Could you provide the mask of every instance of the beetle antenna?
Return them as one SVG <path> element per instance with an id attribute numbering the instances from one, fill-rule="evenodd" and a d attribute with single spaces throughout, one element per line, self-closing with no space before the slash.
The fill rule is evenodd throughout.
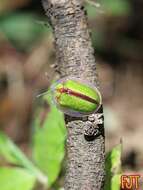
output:
<path id="1" fill-rule="evenodd" d="M 47 94 L 49 94 L 50 91 L 45 91 L 47 92 L 44 92 L 40 94 L 39 94 L 35 97 L 38 98 Z"/>

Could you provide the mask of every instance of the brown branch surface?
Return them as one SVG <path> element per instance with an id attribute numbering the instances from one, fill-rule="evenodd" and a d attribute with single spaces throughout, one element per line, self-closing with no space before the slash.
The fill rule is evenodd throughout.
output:
<path id="1" fill-rule="evenodd" d="M 62 77 L 67 76 L 73 76 L 87 81 L 91 83 L 99 88 L 98 80 L 96 72 L 96 64 L 94 55 L 94 51 L 92 46 L 87 24 L 86 14 L 81 0 L 43 0 L 43 4 L 46 14 L 51 25 L 53 29 L 55 37 L 55 43 L 56 53 L 58 64 L 58 69 Z M 104 129 L 102 124 L 98 129 L 94 122 L 94 119 L 89 121 L 89 118 L 84 119 L 80 118 L 80 119 L 71 118 L 67 116 L 66 118 L 67 124 L 68 135 L 67 144 L 67 169 L 65 181 L 65 190 L 99 190 L 103 189 L 105 171 L 104 170 L 104 161 L 105 157 L 104 146 Z M 99 134 L 94 138 L 85 138 L 84 131 L 89 128 L 89 124 L 92 128 L 96 128 Z M 102 108 L 100 111 L 102 112 Z"/>

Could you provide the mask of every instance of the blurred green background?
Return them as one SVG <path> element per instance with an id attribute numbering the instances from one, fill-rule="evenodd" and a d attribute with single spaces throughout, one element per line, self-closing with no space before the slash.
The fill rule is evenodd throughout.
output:
<path id="1" fill-rule="evenodd" d="M 51 28 L 45 24 L 46 20 L 40 0 L 15 0 L 11 1 L 5 0 L 1 0 L 0 3 L 0 188 L 3 190 L 28 190 L 37 189 L 62 190 L 63 184 L 63 178 L 65 174 L 65 148 L 66 130 L 62 113 L 56 109 L 55 105 L 49 103 L 44 99 L 36 99 L 37 94 L 48 89 L 51 83 L 58 75 L 55 71 L 55 50 L 53 44 L 54 39 Z M 117 146 L 110 155 L 113 159 L 113 163 L 117 168 L 116 175 L 120 174 L 120 157 L 121 152 L 119 143 L 122 138 L 122 172 L 134 174 L 136 172 L 141 174 L 143 170 L 143 154 L 142 145 L 143 123 L 142 119 L 143 111 L 143 52 L 143 0 L 100 0 L 96 1 L 92 0 L 86 0 L 85 5 L 88 15 L 89 29 L 92 33 L 92 40 L 96 55 L 97 68 L 101 85 L 101 91 L 103 98 L 105 118 L 106 148 L 107 152 L 112 149 L 116 144 Z M 107 184 L 106 189 L 119 189 L 119 183 L 117 187 Z M 112 168 L 107 167 L 108 171 Z"/>

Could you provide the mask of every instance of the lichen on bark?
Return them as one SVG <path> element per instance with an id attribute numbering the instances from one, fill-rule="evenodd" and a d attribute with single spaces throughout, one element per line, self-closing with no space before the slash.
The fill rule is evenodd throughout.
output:
<path id="1" fill-rule="evenodd" d="M 65 77 L 71 76 L 85 80 L 95 86 L 99 89 L 99 84 L 97 75 L 96 70 L 96 63 L 94 54 L 94 50 L 91 42 L 90 35 L 87 23 L 86 11 L 85 11 L 82 0 L 43 0 L 42 2 L 48 19 L 53 29 L 54 34 L 55 38 L 55 44 L 56 54 L 58 65 L 58 70 L 61 76 L 61 77 Z M 103 189 L 105 172 L 104 167 L 105 156 L 104 143 L 104 129 L 103 124 L 97 127 L 93 121 L 88 121 L 88 117 L 85 119 L 79 118 L 77 119 L 66 116 L 66 121 L 68 134 L 67 143 L 67 170 L 65 180 L 65 190 L 99 190 Z M 97 128 L 99 131 L 99 135 L 95 136 L 95 138 L 91 138 L 87 139 L 84 134 L 85 130 L 89 127 L 89 122 L 92 128 Z M 102 106 L 100 110 L 102 114 Z"/>

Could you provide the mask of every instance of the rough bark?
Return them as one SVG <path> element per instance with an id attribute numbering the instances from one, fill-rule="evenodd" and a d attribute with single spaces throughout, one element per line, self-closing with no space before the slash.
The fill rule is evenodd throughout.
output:
<path id="1" fill-rule="evenodd" d="M 58 67 L 61 77 L 72 76 L 82 79 L 91 83 L 95 86 L 99 88 L 98 80 L 96 72 L 96 65 L 93 47 L 92 46 L 90 36 L 88 29 L 87 22 L 86 13 L 84 9 L 83 2 L 80 0 L 43 0 L 42 2 L 47 16 L 50 23 L 53 29 L 55 37 L 55 44 Z M 67 145 L 67 170 L 65 180 L 65 190 L 99 190 L 103 189 L 104 179 L 105 174 L 104 167 L 104 160 L 105 156 L 104 147 L 104 131 L 103 124 L 99 126 L 96 126 L 93 119 L 90 118 L 90 122 L 88 117 L 83 119 L 81 118 L 77 119 L 66 116 L 67 128 L 68 132 Z M 96 135 L 86 136 L 84 134 L 89 128 L 96 129 Z M 102 112 L 102 109 L 99 110 Z"/>

